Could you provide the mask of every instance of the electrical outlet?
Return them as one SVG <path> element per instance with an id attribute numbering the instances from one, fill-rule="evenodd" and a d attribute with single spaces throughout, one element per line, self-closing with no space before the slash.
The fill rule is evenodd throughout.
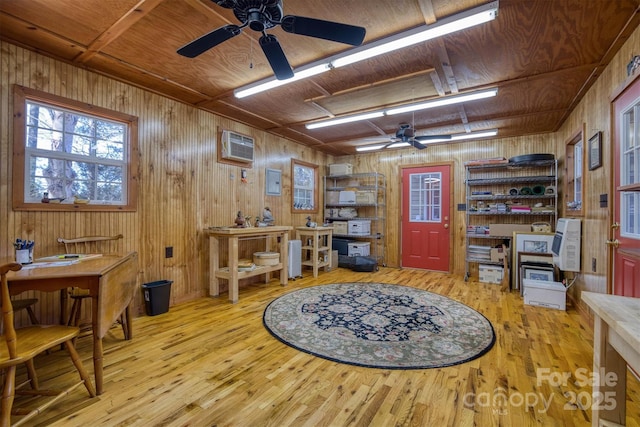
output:
<path id="1" fill-rule="evenodd" d="M 171 246 L 167 247 L 165 247 L 165 258 L 172 258 L 173 256 L 173 247 Z"/>
<path id="2" fill-rule="evenodd" d="M 591 266 L 592 268 L 592 272 L 596 273 L 597 262 L 595 257 L 593 258 L 592 259 L 592 264 L 591 262 L 592 266 Z"/>

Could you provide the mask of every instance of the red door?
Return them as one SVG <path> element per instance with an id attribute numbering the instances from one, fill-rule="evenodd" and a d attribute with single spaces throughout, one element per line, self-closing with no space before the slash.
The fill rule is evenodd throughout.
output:
<path id="1" fill-rule="evenodd" d="M 614 193 L 613 216 L 614 220 L 612 241 L 613 261 L 613 276 L 612 290 L 614 294 L 635 297 L 640 297 L 640 177 L 638 173 L 638 168 L 640 156 L 640 77 L 614 101 L 614 148 L 613 152 L 614 168 L 612 172 L 614 179 Z"/>
<path id="2" fill-rule="evenodd" d="M 416 268 L 446 272 L 450 271 L 450 175 L 450 165 L 424 167 L 404 168 L 402 174 L 401 249 L 402 253 L 401 260 L 402 267 Z"/>

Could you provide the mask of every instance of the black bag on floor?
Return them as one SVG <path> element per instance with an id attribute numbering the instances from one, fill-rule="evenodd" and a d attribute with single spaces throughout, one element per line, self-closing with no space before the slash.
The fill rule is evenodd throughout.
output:
<path id="1" fill-rule="evenodd" d="M 377 265 L 377 261 L 373 258 L 365 256 L 356 256 L 354 264 L 352 270 L 358 272 L 370 272 L 377 271 L 378 267 Z"/>

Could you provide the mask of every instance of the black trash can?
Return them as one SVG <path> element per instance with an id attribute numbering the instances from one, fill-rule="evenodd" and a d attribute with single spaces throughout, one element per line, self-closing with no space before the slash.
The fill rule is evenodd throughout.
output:
<path id="1" fill-rule="evenodd" d="M 148 316 L 153 316 L 167 312 L 169 308 L 171 284 L 174 282 L 168 280 L 162 280 L 143 284 L 142 287 L 144 296 L 146 312 Z"/>

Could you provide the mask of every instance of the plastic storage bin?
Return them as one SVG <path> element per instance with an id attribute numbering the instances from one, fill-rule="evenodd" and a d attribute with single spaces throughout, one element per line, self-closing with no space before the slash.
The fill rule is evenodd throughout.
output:
<path id="1" fill-rule="evenodd" d="M 142 287 L 144 296 L 146 312 L 148 316 L 153 316 L 165 313 L 169 310 L 170 293 L 172 281 L 168 280 L 157 281 L 143 284 Z"/>

